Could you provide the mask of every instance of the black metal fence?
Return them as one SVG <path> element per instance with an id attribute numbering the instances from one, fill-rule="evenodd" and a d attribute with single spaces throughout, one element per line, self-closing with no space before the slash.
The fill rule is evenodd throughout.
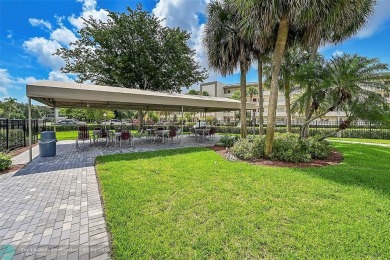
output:
<path id="1" fill-rule="evenodd" d="M 10 119 L 0 119 L 0 152 L 7 152 L 14 149 L 22 147 L 28 146 L 29 142 L 29 138 L 28 120 Z M 32 120 L 32 135 L 31 137 L 32 143 L 36 143 L 38 140 L 38 135 L 40 131 L 44 128 L 45 122 L 42 120 Z"/>
<path id="2" fill-rule="evenodd" d="M 325 121 L 317 120 L 319 121 L 314 121 L 310 124 L 309 131 L 310 136 L 319 135 L 330 135 L 334 137 L 348 138 L 381 139 L 390 139 L 390 126 L 377 123 L 358 121 L 352 124 L 346 129 L 342 130 L 336 134 L 333 133 L 339 128 L 340 122 L 334 121 Z M 277 122 L 276 125 L 276 132 L 282 133 L 287 132 L 287 128 L 286 124 Z M 302 122 L 294 121 L 292 123 L 292 133 L 299 133 Z M 248 132 L 252 134 L 253 133 L 258 133 L 258 123 L 255 127 L 251 122 L 248 122 Z M 266 125 L 264 125 L 264 129 L 266 132 Z M 221 128 L 225 128 L 222 125 Z"/>

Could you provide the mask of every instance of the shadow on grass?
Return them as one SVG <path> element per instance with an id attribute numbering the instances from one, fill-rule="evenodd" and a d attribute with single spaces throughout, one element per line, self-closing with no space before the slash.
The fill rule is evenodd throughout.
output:
<path id="1" fill-rule="evenodd" d="M 376 191 L 384 194 L 390 197 L 390 148 L 364 145 L 354 144 L 345 144 L 339 143 L 334 145 L 344 156 L 344 161 L 339 165 L 316 168 L 307 168 L 299 169 L 299 172 L 338 183 L 343 185 L 354 186 L 358 186 Z"/>
<path id="2" fill-rule="evenodd" d="M 179 148 L 162 150 L 152 151 L 139 152 L 135 153 L 115 154 L 102 156 L 98 156 L 96 159 L 97 164 L 98 163 L 103 163 L 123 161 L 128 161 L 144 159 L 150 159 L 160 157 L 162 158 L 167 157 L 178 155 L 198 153 L 199 152 L 209 151 L 209 149 L 208 148 L 196 147 L 189 147 L 187 148 Z"/>

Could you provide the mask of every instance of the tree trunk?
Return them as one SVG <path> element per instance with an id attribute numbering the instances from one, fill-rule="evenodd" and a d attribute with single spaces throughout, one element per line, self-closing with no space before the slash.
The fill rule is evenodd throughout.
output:
<path id="1" fill-rule="evenodd" d="M 341 122 L 337 130 L 330 134 L 324 136 L 317 140 L 320 141 L 321 141 L 331 136 L 335 135 L 342 130 L 344 130 L 348 128 L 351 124 L 353 122 L 353 118 L 349 117 L 347 120 L 342 123 Z"/>
<path id="2" fill-rule="evenodd" d="M 265 148 L 264 152 L 266 157 L 267 157 L 271 154 L 273 145 L 275 128 L 276 116 L 277 103 L 278 95 L 278 79 L 280 71 L 282 59 L 283 57 L 289 29 L 289 23 L 288 16 L 284 15 L 281 19 L 279 25 L 275 47 L 272 60 L 272 69 L 270 89 L 270 94 L 268 111 L 267 120 L 267 128 L 265 144 Z"/>
<path id="3" fill-rule="evenodd" d="M 313 112 L 311 106 L 311 100 L 312 100 L 311 96 L 308 96 L 307 98 L 305 110 L 305 121 L 310 120 L 311 116 L 312 118 Z M 309 62 L 313 62 L 315 59 L 320 43 L 320 41 L 316 41 L 310 49 L 310 53 Z M 301 138 L 307 138 L 309 135 L 309 125 L 307 125 L 301 132 L 303 135 L 302 134 Z M 312 87 L 309 85 L 306 87 L 309 89 Z"/>
<path id="4" fill-rule="evenodd" d="M 263 125 L 264 121 L 263 110 L 264 110 L 263 89 L 263 79 L 262 81 L 263 75 L 263 65 L 260 54 L 257 54 L 258 66 L 258 89 L 259 101 L 258 99 L 259 107 L 259 136 L 261 137 L 264 133 L 264 129 Z"/>
<path id="5" fill-rule="evenodd" d="M 240 90 L 241 94 L 240 101 L 241 101 L 240 114 L 241 130 L 240 128 L 241 134 L 241 138 L 246 138 L 247 136 L 246 116 L 246 73 L 245 64 L 242 63 L 244 62 L 240 62 L 240 72 L 241 70 L 240 79 Z"/>
<path id="6" fill-rule="evenodd" d="M 291 90 L 290 85 L 290 81 L 288 75 L 285 79 L 284 85 L 285 89 L 284 88 L 285 100 L 286 113 L 287 123 L 287 132 L 290 133 L 292 132 L 291 119 L 291 109 L 290 92 Z"/>

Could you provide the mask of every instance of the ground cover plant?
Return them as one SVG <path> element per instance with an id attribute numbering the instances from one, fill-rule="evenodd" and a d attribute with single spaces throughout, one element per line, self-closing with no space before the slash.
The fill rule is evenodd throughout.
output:
<path id="1" fill-rule="evenodd" d="M 388 219 L 390 208 L 390 148 L 355 144 L 335 143 L 335 148 L 342 152 L 345 159 L 340 165 L 312 168 L 283 168 L 252 165 L 246 162 L 229 162 L 213 151 L 203 148 L 190 148 L 140 153 L 113 155 L 97 158 L 97 171 L 109 230 L 112 236 L 113 255 L 117 259 L 144 258 L 159 258 L 177 259 L 200 258 L 236 259 L 251 258 L 390 258 L 390 223 Z"/>

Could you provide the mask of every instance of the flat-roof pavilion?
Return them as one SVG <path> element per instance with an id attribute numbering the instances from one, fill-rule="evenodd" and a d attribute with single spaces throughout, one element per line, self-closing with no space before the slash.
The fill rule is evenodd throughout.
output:
<path id="1" fill-rule="evenodd" d="M 31 135 L 31 99 L 52 107 L 96 108 L 105 109 L 124 109 L 133 110 L 156 111 L 205 112 L 234 111 L 240 110 L 240 101 L 226 98 L 169 93 L 117 87 L 84 84 L 72 82 L 46 81 L 39 81 L 26 85 L 26 94 L 28 98 L 29 108 L 29 130 Z M 257 108 L 251 103 L 247 103 L 246 106 L 248 110 Z M 29 143 L 30 147 L 30 161 L 32 160 L 31 137 Z"/>
<path id="2" fill-rule="evenodd" d="M 169 93 L 107 86 L 92 85 L 70 82 L 44 81 L 27 84 L 26 89 L 27 97 L 52 107 L 102 108 L 107 109 L 123 109 L 134 110 L 157 111 L 211 112 L 226 111 L 234 111 L 240 109 L 240 101 L 226 98 Z M 256 109 L 254 104 L 247 103 L 247 109 Z"/>

